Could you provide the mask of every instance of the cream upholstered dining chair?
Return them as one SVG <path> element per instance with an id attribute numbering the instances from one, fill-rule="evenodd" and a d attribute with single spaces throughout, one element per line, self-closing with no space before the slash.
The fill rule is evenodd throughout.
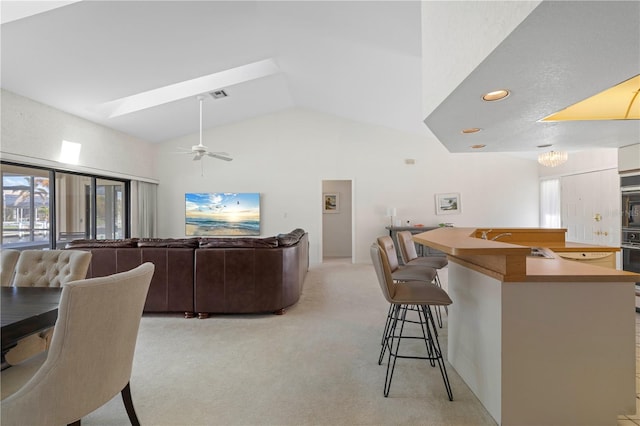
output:
<path id="1" fill-rule="evenodd" d="M 17 263 L 20 252 L 14 249 L 2 249 L 0 256 L 0 286 L 11 286 L 15 270 L 16 263 Z"/>
<path id="2" fill-rule="evenodd" d="M 152 263 L 147 262 L 132 270 L 108 276 L 76 281 L 65 285 L 62 290 L 57 320 L 50 347 L 43 364 L 26 383 L 0 403 L 0 418 L 2 426 L 17 425 L 51 425 L 80 424 L 80 419 L 108 402 L 120 392 L 127 412 L 132 425 L 140 425 L 132 403 L 129 383 L 139 326 L 148 290 L 155 267 Z M 14 383 L 5 383 L 5 374 L 14 369 L 21 369 L 21 365 L 11 367 L 2 372 L 2 386 L 16 387 Z M 18 372 L 12 377 L 22 377 Z"/>
<path id="3" fill-rule="evenodd" d="M 15 270 L 15 274 L 12 285 L 17 286 L 46 287 L 60 287 L 69 282 L 85 278 L 89 267 L 92 255 L 90 252 L 77 250 L 25 250 L 20 253 Z M 17 345 L 5 354 L 5 359 L 8 364 L 15 365 L 47 349 L 54 329 L 50 328 L 20 340 Z"/>

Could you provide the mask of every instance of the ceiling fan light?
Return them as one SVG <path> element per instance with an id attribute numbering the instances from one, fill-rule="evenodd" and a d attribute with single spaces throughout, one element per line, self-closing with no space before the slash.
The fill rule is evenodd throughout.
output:
<path id="1" fill-rule="evenodd" d="M 538 162 L 542 165 L 548 167 L 555 167 L 562 164 L 566 162 L 568 158 L 568 153 L 565 151 L 549 151 L 549 152 L 538 154 Z"/>

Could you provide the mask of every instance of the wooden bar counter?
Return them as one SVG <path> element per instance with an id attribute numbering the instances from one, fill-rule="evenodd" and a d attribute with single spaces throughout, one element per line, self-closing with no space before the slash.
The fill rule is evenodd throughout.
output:
<path id="1" fill-rule="evenodd" d="M 448 292 L 453 302 L 448 311 L 448 344 L 447 359 L 500 425 L 615 425 L 617 415 L 636 413 L 635 281 L 640 281 L 638 274 L 563 259 L 558 253 L 617 252 L 620 248 L 596 246 L 564 242 L 565 229 L 508 228 L 440 228 L 412 236 L 415 241 L 446 253 L 449 259 Z M 538 248 L 533 257 L 532 248 Z"/>

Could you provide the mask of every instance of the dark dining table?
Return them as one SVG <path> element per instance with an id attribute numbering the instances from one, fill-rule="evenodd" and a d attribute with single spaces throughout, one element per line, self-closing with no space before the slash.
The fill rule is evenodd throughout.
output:
<path id="1" fill-rule="evenodd" d="M 20 339 L 53 326 L 57 320 L 59 304 L 62 288 L 48 287 L 0 287 L 0 302 L 1 344 L 3 361 L 6 351 L 15 346 Z"/>

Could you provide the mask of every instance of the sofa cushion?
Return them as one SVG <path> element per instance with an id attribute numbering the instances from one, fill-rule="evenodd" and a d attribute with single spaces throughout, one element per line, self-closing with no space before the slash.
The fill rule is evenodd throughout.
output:
<path id="1" fill-rule="evenodd" d="M 276 237 L 280 246 L 289 246 L 297 244 L 301 237 L 304 235 L 305 231 L 299 228 L 297 228 L 292 231 L 286 234 L 278 234 Z"/>
<path id="2" fill-rule="evenodd" d="M 181 238 L 177 239 L 171 238 L 142 238 L 138 240 L 137 245 L 139 247 L 156 247 L 179 248 L 197 248 L 200 242 L 199 238 Z"/>
<path id="3" fill-rule="evenodd" d="M 82 239 L 74 240 L 66 244 L 65 249 L 75 248 L 109 248 L 107 247 L 122 248 L 137 247 L 138 238 L 131 238 L 129 239 L 119 239 L 115 240 L 103 239 Z"/>
<path id="4" fill-rule="evenodd" d="M 244 237 L 242 238 L 204 238 L 200 240 L 200 248 L 270 248 L 278 247 L 278 240 L 276 237 L 258 238 L 248 238 Z"/>

